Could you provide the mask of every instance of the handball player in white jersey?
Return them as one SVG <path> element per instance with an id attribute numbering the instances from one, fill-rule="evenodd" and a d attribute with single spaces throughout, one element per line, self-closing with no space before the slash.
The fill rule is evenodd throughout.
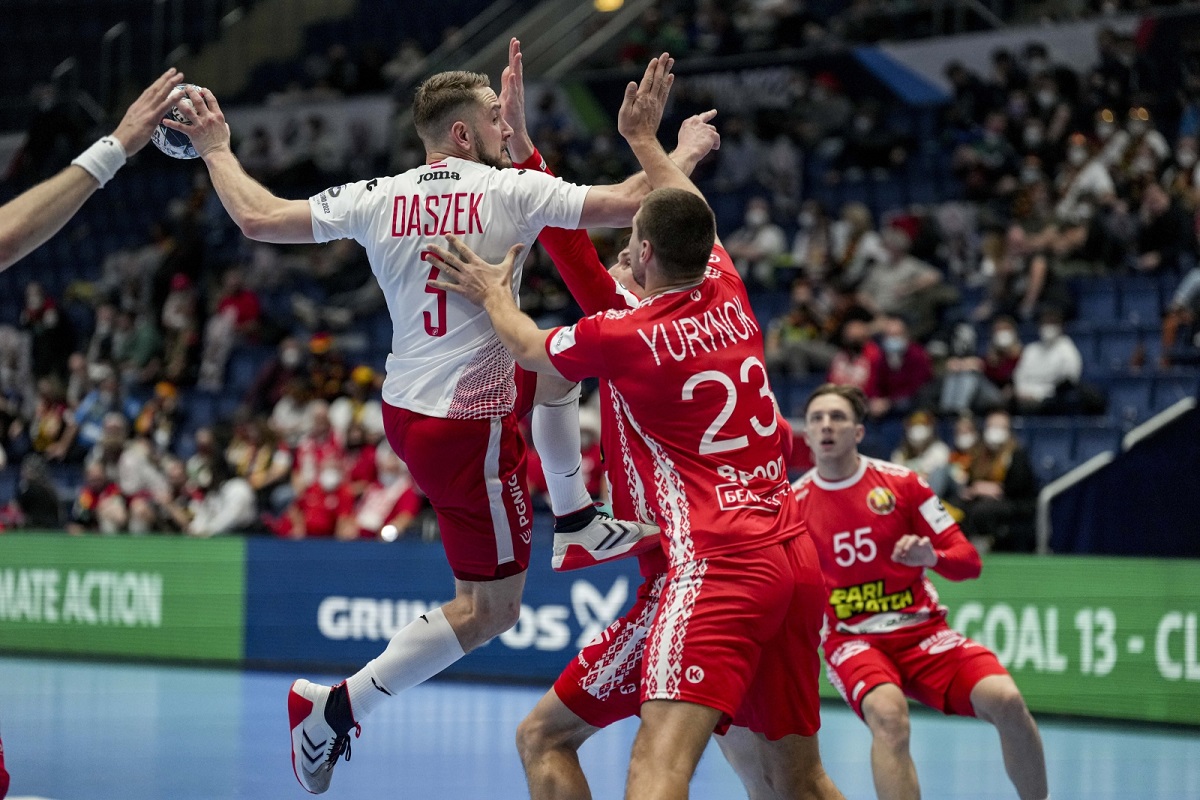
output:
<path id="1" fill-rule="evenodd" d="M 908 696 L 946 714 L 981 717 L 998 729 L 1006 769 L 1021 800 L 1042 800 L 1048 796 L 1044 754 L 1039 732 L 1013 680 L 991 651 L 948 627 L 945 609 L 924 572 L 930 568 L 951 581 L 978 578 L 982 568 L 981 558 L 927 483 L 906 467 L 860 455 L 857 447 L 865 432 L 867 397 L 856 387 L 825 384 L 814 391 L 805 405 L 805 434 L 817 465 L 794 483 L 795 494 L 818 550 L 828 589 L 824 650 L 830 681 L 872 731 L 871 764 L 879 800 L 915 800 L 921 796 L 909 745 Z"/>
<path id="2" fill-rule="evenodd" d="M 513 131 L 486 76 L 463 71 L 434 75 L 421 86 L 414 101 L 414 124 L 426 147 L 426 164 L 402 174 L 334 187 L 306 201 L 280 200 L 246 174 L 230 150 L 228 127 L 212 92 L 187 89 L 195 109 L 180 108 L 188 124 L 167 124 L 189 135 L 209 170 L 215 191 L 245 236 L 262 241 L 300 244 L 352 237 L 363 245 L 387 300 L 395 329 L 383 387 L 386 434 L 437 512 L 444 547 L 456 580 L 456 598 L 397 632 L 381 655 L 336 688 L 297 681 L 289 694 L 294 772 L 308 792 L 325 792 L 338 757 L 349 754 L 349 734 L 378 703 L 434 675 L 516 623 L 530 550 L 531 515 L 525 479 L 525 448 L 516 420 L 544 395 L 564 411 L 549 425 L 534 423 L 556 514 L 554 566 L 569 569 L 658 547 L 656 526 L 613 520 L 596 512 L 576 469 L 580 459 L 572 382 L 539 382 L 533 373 L 514 372 L 514 360 L 498 341 L 486 316 L 473 304 L 427 285 L 439 274 L 428 258 L 430 244 L 455 234 L 498 261 L 513 241 L 531 243 L 543 227 L 626 227 L 650 186 L 642 175 L 616 186 L 580 187 L 540 173 L 513 170 L 505 146 Z M 520 47 L 513 39 L 505 82 L 519 79 Z M 518 265 L 509 288 L 516 297 L 520 271 Z"/>
<path id="3" fill-rule="evenodd" d="M 715 221 L 702 196 L 656 142 L 655 133 L 671 82 L 669 59 L 655 59 L 639 86 L 629 85 L 617 122 L 656 189 L 643 202 L 634 220 L 631 244 L 633 276 L 647 297 L 634 308 L 593 315 L 570 327 L 545 332 L 518 309 L 507 289 L 519 244 L 498 267 L 485 262 L 454 236 L 433 251 L 443 274 L 432 286 L 464 294 L 486 309 L 502 341 L 528 369 L 575 378 L 595 376 L 608 381 L 623 441 L 608 470 L 630 471 L 648 509 L 665 533 L 668 564 L 657 609 L 645 640 L 640 691 L 642 723 L 633 752 L 626 798 L 682 797 L 711 733 L 736 721 L 767 742 L 804 741 L 817 764 L 819 633 L 824 589 L 815 551 L 789 490 L 778 433 L 777 408 L 766 382 L 761 333 L 739 276 L 715 236 Z M 822 770 L 808 789 L 821 798 L 841 797 Z"/>

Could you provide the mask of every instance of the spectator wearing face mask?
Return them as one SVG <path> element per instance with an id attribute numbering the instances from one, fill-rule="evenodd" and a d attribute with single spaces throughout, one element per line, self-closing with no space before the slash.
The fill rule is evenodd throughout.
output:
<path id="1" fill-rule="evenodd" d="M 875 230 L 873 217 L 869 208 L 864 203 L 849 203 L 842 207 L 841 218 L 831 227 L 832 259 L 836 279 L 841 287 L 854 288 L 862 281 L 871 265 L 888 258 L 880 236 Z"/>
<path id="2" fill-rule="evenodd" d="M 972 317 L 977 320 L 988 320 L 997 313 L 1026 320 L 1035 318 L 1039 311 L 1052 308 L 1063 314 L 1074 305 L 1067 285 L 1053 271 L 1046 256 L 1020 225 L 1012 224 L 1007 228 L 1002 247 L 995 257 L 995 271 L 990 284 L 987 299 L 973 312 Z"/>
<path id="3" fill-rule="evenodd" d="M 947 496 L 957 505 L 961 503 L 960 496 L 961 488 L 969 485 L 972 465 L 981 452 L 984 446 L 980 440 L 978 428 L 974 416 L 966 412 L 955 419 L 951 447 L 948 457 L 948 479 Z M 957 521 L 961 523 L 963 519 L 963 512 L 957 507 L 948 506 Z"/>
<path id="4" fill-rule="evenodd" d="M 944 494 L 948 483 L 948 470 L 950 455 L 950 447 L 938 437 L 933 415 L 926 411 L 920 410 L 908 416 L 904 423 L 904 439 L 891 455 L 891 461 L 906 467 L 917 473 L 929 483 L 934 492 L 940 496 Z"/>
<path id="5" fill-rule="evenodd" d="M 244 397 L 244 402 L 253 413 L 270 413 L 288 390 L 289 385 L 293 379 L 302 379 L 307 382 L 308 373 L 304 352 L 300 343 L 296 338 L 288 336 L 279 342 L 276 356 L 263 365 Z"/>
<path id="6" fill-rule="evenodd" d="M 354 514 L 356 498 L 348 483 L 344 481 L 344 470 L 341 462 L 330 460 L 321 465 L 317 479 L 300 492 L 274 531 L 279 535 L 294 539 L 335 537 L 342 540 L 358 538 L 358 526 Z"/>
<path id="7" fill-rule="evenodd" d="M 67 531 L 73 535 L 95 532 L 109 534 L 124 531 L 128 521 L 128 512 L 125 500 L 115 480 L 111 479 L 100 462 L 91 462 L 84 468 L 84 482 L 79 494 L 72 506 L 68 516 Z"/>
<path id="8" fill-rule="evenodd" d="M 1144 106 L 1134 106 L 1129 109 L 1125 129 L 1128 135 L 1128 143 L 1121 161 L 1127 172 L 1134 174 L 1146 171 L 1149 165 L 1163 162 L 1171 155 L 1171 149 L 1164 135 L 1155 128 L 1148 109 Z M 1141 159 L 1141 163 L 1134 163 Z"/>
<path id="9" fill-rule="evenodd" d="M 965 186 L 968 200 L 986 201 L 998 195 L 1006 195 L 1015 188 L 1015 176 L 1019 168 L 1018 153 L 1006 137 L 1009 120 L 1003 111 L 991 111 L 986 116 L 981 132 L 975 141 L 959 146 L 953 155 L 953 169 Z"/>
<path id="10" fill-rule="evenodd" d="M 880 346 L 870 338 L 870 327 L 866 321 L 852 318 L 844 323 L 840 336 L 841 346 L 833 356 L 827 376 L 827 381 L 834 384 L 855 386 L 866 392 L 878 383 L 878 372 L 883 361 L 883 356 Z"/>
<path id="11" fill-rule="evenodd" d="M 258 512 L 254 491 L 245 479 L 233 475 L 225 459 L 221 456 L 212 459 L 211 468 L 202 470 L 188 483 L 198 498 L 189 505 L 189 510 L 193 515 L 185 530 L 187 536 L 208 537 L 219 534 L 247 531 L 254 523 Z"/>
<path id="12" fill-rule="evenodd" d="M 1041 315 L 1038 340 L 1025 346 L 1013 372 L 1014 408 L 1020 414 L 1057 413 L 1061 410 L 1061 398 L 1070 388 L 1079 385 L 1082 372 L 1082 356 L 1072 339 L 1063 332 L 1061 313 L 1049 310 Z"/>
<path id="13" fill-rule="evenodd" d="M 345 394 L 331 402 L 329 412 L 329 418 L 336 433 L 342 441 L 346 440 L 348 430 L 351 424 L 360 424 L 370 439 L 375 440 L 382 438 L 384 433 L 382 408 L 378 398 L 375 372 L 370 366 L 359 365 L 351 371 L 349 380 L 345 384 Z"/>
<path id="14" fill-rule="evenodd" d="M 128 419 L 134 419 L 141 409 L 137 402 L 122 395 L 118 376 L 109 364 L 93 365 L 92 375 L 96 385 L 82 400 L 62 437 L 46 451 L 47 458 L 53 460 L 66 460 L 70 461 L 82 459 L 100 441 L 106 416 L 112 413 Z"/>
<path id="15" fill-rule="evenodd" d="M 811 282 L 804 278 L 798 278 L 792 284 L 790 309 L 769 323 L 764 341 L 764 351 L 769 371 L 795 376 L 804 376 L 828 369 L 837 350 L 833 345 L 824 339 L 822 332 L 822 320 Z"/>
<path id="16" fill-rule="evenodd" d="M 983 357 L 976 356 L 976 339 L 973 327 L 965 323 L 957 326 L 950 342 L 950 354 L 943 368 L 942 382 L 938 396 L 937 408 L 943 414 L 984 413 L 993 409 L 1002 408 L 1012 394 L 1013 372 L 1021 353 L 1021 342 L 1016 333 L 1016 325 L 1011 317 L 997 317 L 992 326 L 991 336 Z"/>
<path id="17" fill-rule="evenodd" d="M 998 411 L 987 415 L 982 436 L 982 446 L 975 455 L 969 468 L 967 482 L 959 491 L 965 515 L 963 529 L 976 545 L 987 549 L 1026 552 L 1032 552 L 1035 538 L 1034 525 L 1037 485 L 1029 458 L 1025 450 L 1012 436 L 1011 419 L 1007 412 Z"/>
<path id="18" fill-rule="evenodd" d="M 815 280 L 823 278 L 830 269 L 832 244 L 831 233 L 832 223 L 820 201 L 809 199 L 803 203 L 797 217 L 797 230 L 793 241 L 790 260 L 791 266 L 806 276 Z"/>
<path id="19" fill-rule="evenodd" d="M 891 226 L 883 232 L 882 239 L 886 254 L 885 258 L 872 263 L 858 289 L 858 300 L 863 306 L 876 313 L 902 317 L 911 323 L 914 335 L 919 338 L 928 337 L 936 329 L 941 311 L 959 300 L 958 292 L 944 281 L 942 274 L 935 267 L 911 255 L 912 240 L 908 233 Z"/>
<path id="20" fill-rule="evenodd" d="M 1074 113 L 1071 105 L 1064 96 L 1063 88 L 1057 75 L 1049 71 L 1043 71 L 1034 74 L 1031 96 L 1035 104 L 1030 115 L 1043 121 L 1047 134 L 1046 138 L 1052 142 L 1060 142 L 1067 132 Z"/>
<path id="21" fill-rule="evenodd" d="M 331 464 L 336 464 L 339 468 L 339 475 L 345 459 L 345 452 L 334 432 L 329 417 L 329 405 L 320 400 L 312 402 L 308 410 L 307 432 L 301 438 L 296 448 L 291 484 L 297 498 L 324 473 L 325 468 Z"/>
<path id="22" fill-rule="evenodd" d="M 726 242 L 727 249 L 741 275 L 750 287 L 773 288 L 775 284 L 775 268 L 780 258 L 787 250 L 786 236 L 782 228 L 771 221 L 769 201 L 763 197 L 755 197 L 748 202 L 745 214 L 744 225 L 733 233 Z"/>
<path id="23" fill-rule="evenodd" d="M 381 538 L 388 541 L 403 537 L 416 520 L 424 505 L 423 498 L 417 489 L 406 466 L 388 446 L 376 449 L 376 479 L 367 487 L 355 512 L 358 538 Z"/>
<path id="24" fill-rule="evenodd" d="M 1176 144 L 1172 161 L 1163 174 L 1161 184 L 1168 190 L 1173 202 L 1178 202 L 1187 212 L 1195 212 L 1197 205 L 1196 192 L 1200 186 L 1200 163 L 1198 163 L 1198 151 L 1200 147 L 1196 136 L 1181 136 Z"/>
<path id="25" fill-rule="evenodd" d="M 1068 141 L 1066 162 L 1054 180 L 1058 199 L 1054 210 L 1062 230 L 1083 227 L 1085 237 L 1087 225 L 1093 216 L 1098 205 L 1108 205 L 1115 199 L 1116 187 L 1107 165 L 1096 154 L 1090 141 L 1081 133 L 1074 133 Z"/>
<path id="26" fill-rule="evenodd" d="M 912 409 L 920 392 L 933 378 L 932 362 L 926 350 L 909 335 L 907 324 L 900 317 L 886 317 L 881 326 L 880 347 L 883 357 L 875 374 L 875 381 L 864 390 L 867 394 L 870 413 L 877 418 L 892 414 L 903 414 Z"/>

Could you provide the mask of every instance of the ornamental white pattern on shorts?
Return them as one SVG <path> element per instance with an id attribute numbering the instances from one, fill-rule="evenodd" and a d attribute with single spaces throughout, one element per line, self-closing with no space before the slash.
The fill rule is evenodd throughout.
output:
<path id="1" fill-rule="evenodd" d="M 365 247 L 373 271 L 383 291 L 392 321 L 391 351 L 387 358 L 382 398 L 391 405 L 435 417 L 480 419 L 499 417 L 511 411 L 515 398 L 512 358 L 500 344 L 485 312 L 462 297 L 426 286 L 437 271 L 426 260 L 430 244 L 446 245 L 446 235 L 454 234 L 486 261 L 499 264 L 514 243 L 527 245 L 514 267 L 513 291 L 516 296 L 528 247 L 544 227 L 577 228 L 588 187 L 574 185 L 540 172 L 510 169 L 500 170 L 463 159 L 449 158 L 396 175 L 333 187 L 309 199 L 315 241 L 353 238 Z"/>
<path id="2" fill-rule="evenodd" d="M 616 638 L 603 652 L 602 656 L 589 666 L 581 682 L 581 688 L 599 700 L 604 700 L 616 689 L 622 686 L 635 668 L 641 665 L 645 640 L 659 607 L 659 601 L 666 575 L 658 575 L 649 593 L 652 599 L 645 603 L 636 620 L 629 622 L 622 618 L 614 621 L 607 631 L 618 631 Z"/>

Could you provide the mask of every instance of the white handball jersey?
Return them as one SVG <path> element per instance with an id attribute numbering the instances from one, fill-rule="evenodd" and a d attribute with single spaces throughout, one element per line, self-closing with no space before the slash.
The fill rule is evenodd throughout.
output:
<path id="1" fill-rule="evenodd" d="M 333 187 L 309 199 L 316 242 L 352 237 L 365 247 L 373 271 L 385 295 L 394 328 L 381 396 L 389 404 L 430 416 L 457 419 L 495 418 L 509 413 L 515 404 L 514 361 L 499 341 L 485 312 L 461 296 L 428 287 L 426 281 L 439 273 L 425 258 L 430 244 L 446 245 L 446 235 L 453 233 L 487 262 L 500 263 L 514 243 L 527 245 L 515 264 L 513 290 L 516 297 L 528 248 L 544 227 L 577 228 L 588 189 L 536 171 L 500 169 L 456 158 L 449 158 L 396 175 Z"/>

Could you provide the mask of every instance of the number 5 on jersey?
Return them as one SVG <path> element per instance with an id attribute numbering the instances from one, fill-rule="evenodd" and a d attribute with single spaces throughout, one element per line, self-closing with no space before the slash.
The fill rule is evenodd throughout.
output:
<path id="1" fill-rule="evenodd" d="M 423 313 L 425 331 L 430 337 L 440 337 L 446 334 L 447 292 L 442 289 L 426 285 L 424 293 L 436 295 L 435 312 L 425 311 Z M 440 274 L 439 267 L 431 266 L 427 280 L 437 280 Z M 431 250 L 421 251 L 420 257 L 423 261 L 427 261 L 429 256 L 433 255 Z"/>
<path id="2" fill-rule="evenodd" d="M 871 527 L 856 528 L 853 532 L 848 531 L 835 534 L 832 539 L 836 563 L 842 567 L 849 567 L 857 561 L 865 563 L 874 560 L 877 554 L 877 548 L 875 542 L 869 538 Z"/>

